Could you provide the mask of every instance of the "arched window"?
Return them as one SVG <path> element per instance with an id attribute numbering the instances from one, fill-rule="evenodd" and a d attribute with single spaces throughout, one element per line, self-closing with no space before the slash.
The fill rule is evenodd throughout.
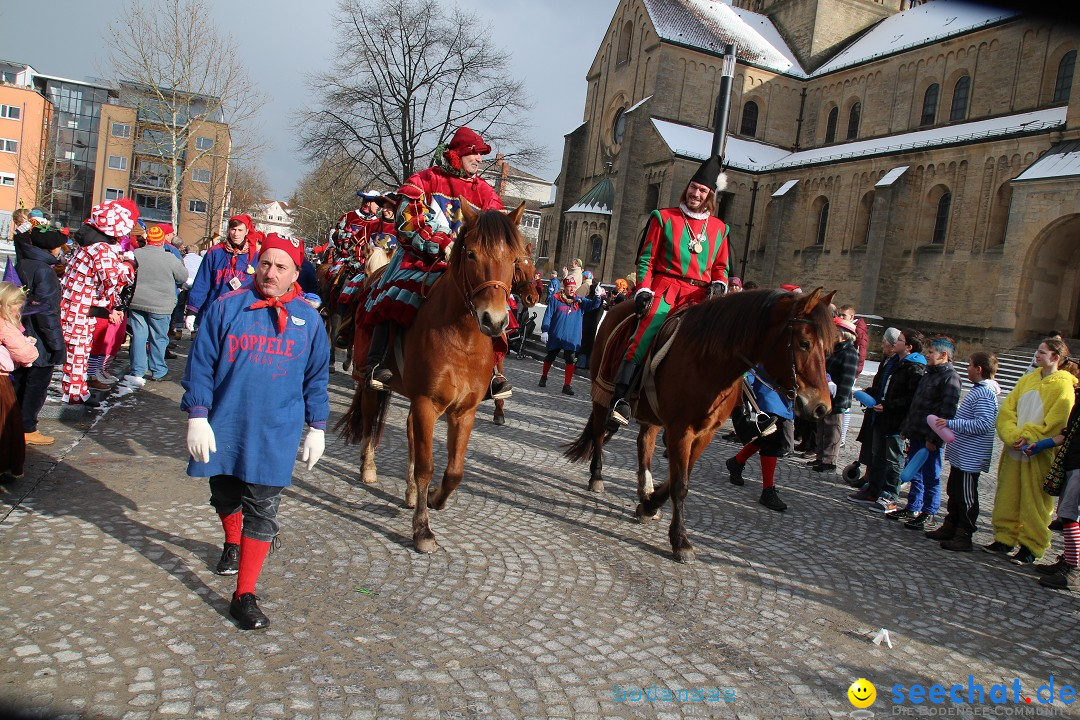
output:
<path id="1" fill-rule="evenodd" d="M 624 25 L 621 33 L 617 58 L 617 63 L 620 64 L 628 62 L 630 55 L 630 51 L 633 32 L 633 26 L 632 21 L 627 21 Z"/>
<path id="2" fill-rule="evenodd" d="M 615 144 L 621 144 L 625 134 L 626 125 L 625 108 L 620 108 L 615 115 L 612 126 L 612 138 Z"/>
<path id="3" fill-rule="evenodd" d="M 825 201 L 821 206 L 819 213 L 817 231 L 815 239 L 815 245 L 820 246 L 824 246 L 826 233 L 828 224 L 829 208 L 829 202 Z"/>
<path id="4" fill-rule="evenodd" d="M 838 107 L 833 107 L 830 111 L 828 117 L 825 138 L 824 142 L 827 144 L 835 141 L 837 124 L 838 122 Z"/>
<path id="5" fill-rule="evenodd" d="M 756 129 L 759 111 L 757 103 L 749 100 L 744 106 L 743 110 L 740 130 L 740 134 L 745 136 L 754 137 L 756 133 Z"/>
<path id="6" fill-rule="evenodd" d="M 601 261 L 603 248 L 603 240 L 601 236 L 597 235 L 593 235 L 590 239 L 590 263 L 598 263 Z"/>
<path id="7" fill-rule="evenodd" d="M 849 115 L 847 133 L 847 139 L 851 140 L 857 138 L 859 130 L 860 117 L 861 113 L 861 104 L 857 102 L 850 108 Z"/>
<path id="8" fill-rule="evenodd" d="M 932 243 L 936 245 L 944 245 L 948 228 L 949 215 L 951 207 L 951 193 L 947 191 L 941 195 L 938 201 Z"/>
<path id="9" fill-rule="evenodd" d="M 934 125 L 936 119 L 936 113 L 938 102 L 940 86 L 935 82 L 927 88 L 924 94 L 924 100 L 920 122 L 920 126 Z"/>
<path id="10" fill-rule="evenodd" d="M 952 121 L 962 120 L 966 119 L 970 92 L 970 78 L 967 74 L 958 79 L 954 87 L 949 120 Z"/>
<path id="11" fill-rule="evenodd" d="M 1059 63 L 1057 71 L 1053 102 L 1068 102 L 1070 97 L 1070 92 L 1072 84 L 1077 54 L 1076 50 L 1072 50 L 1065 54 Z"/>

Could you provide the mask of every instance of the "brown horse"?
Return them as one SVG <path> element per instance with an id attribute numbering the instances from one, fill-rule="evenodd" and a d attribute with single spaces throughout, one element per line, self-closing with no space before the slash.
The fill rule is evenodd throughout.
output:
<path id="1" fill-rule="evenodd" d="M 693 466 L 717 430 L 731 414 L 739 398 L 738 381 L 747 370 L 759 364 L 776 391 L 793 402 L 795 412 L 807 419 L 820 419 L 832 408 L 825 371 L 825 357 L 838 339 L 829 309 L 833 293 L 822 296 L 820 287 L 807 295 L 775 290 L 761 290 L 736 293 L 689 307 L 671 318 L 657 337 L 657 347 L 666 343 L 673 322 L 680 323 L 664 357 L 652 374 L 656 405 L 643 395 L 634 412 L 640 427 L 638 438 L 638 519 L 659 519 L 659 509 L 670 495 L 674 512 L 669 535 L 675 559 L 686 563 L 695 557 L 684 528 L 684 503 Z M 590 363 L 594 400 L 592 414 L 579 439 L 568 445 L 564 456 L 575 462 L 591 459 L 590 491 L 603 492 L 602 447 L 607 436 L 608 406 L 595 400 L 605 394 L 596 387 L 600 368 L 609 364 L 601 361 Z M 623 302 L 610 311 L 599 328 L 593 354 L 600 361 L 616 328 L 633 313 L 634 303 Z M 669 461 L 669 480 L 654 489 L 650 467 L 659 428 L 665 428 Z M 613 352 L 625 352 L 612 344 Z"/>
<path id="2" fill-rule="evenodd" d="M 396 376 L 391 388 L 411 401 L 407 427 L 409 446 L 406 505 L 415 508 L 413 520 L 413 544 L 418 552 L 434 552 L 437 543 L 430 528 L 428 508 L 441 509 L 463 478 L 466 447 L 475 421 L 476 408 L 488 392 L 492 369 L 492 338 L 503 334 L 509 322 L 508 299 L 516 267 L 526 254 L 517 227 L 524 210 L 524 203 L 508 215 L 498 211 L 475 212 L 467 202 L 461 202 L 463 224 L 444 275 L 433 285 L 427 298 L 401 340 L 402 363 L 393 349 L 387 359 Z M 361 444 L 362 481 L 369 484 L 376 482 L 375 454 L 391 392 L 368 390 L 365 382 L 359 382 L 351 406 L 338 425 L 346 442 Z M 432 444 L 435 421 L 446 414 L 448 462 L 439 488 L 429 488 L 433 473 Z M 357 332 L 356 357 L 366 357 L 366 347 L 360 347 L 363 333 Z"/>
<path id="3" fill-rule="evenodd" d="M 342 370 L 348 370 L 351 360 L 351 347 L 347 344 L 341 344 L 340 333 L 345 320 L 353 311 L 352 307 L 342 307 L 338 301 L 345 284 L 358 270 L 358 265 L 347 261 L 336 274 L 332 274 L 333 265 L 329 263 L 319 265 L 316 271 L 318 286 L 317 292 L 322 300 L 320 312 L 323 318 L 328 336 L 330 349 L 330 372 L 336 372 L 336 351 L 340 348 L 346 350 L 346 358 L 342 365 Z"/>
<path id="4" fill-rule="evenodd" d="M 528 308 L 534 307 L 539 300 L 539 293 L 536 288 L 533 277 L 535 268 L 532 258 L 533 246 L 530 242 L 525 249 L 525 257 L 516 265 L 511 290 Z M 495 408 L 492 421 L 499 426 L 505 424 L 505 400 L 498 399 L 494 401 Z M 504 371 L 505 354 L 501 354 L 496 363 L 499 374 Z"/>

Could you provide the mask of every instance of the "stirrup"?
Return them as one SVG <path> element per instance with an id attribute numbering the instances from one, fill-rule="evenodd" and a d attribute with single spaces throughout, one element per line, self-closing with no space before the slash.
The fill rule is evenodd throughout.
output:
<path id="1" fill-rule="evenodd" d="M 621 426 L 625 426 L 629 425 L 632 415 L 629 403 L 623 398 L 619 398 L 612 406 L 609 419 Z"/>
<path id="2" fill-rule="evenodd" d="M 372 370 L 369 376 L 368 383 L 368 388 L 380 391 L 389 389 L 388 385 L 393 382 L 394 378 L 392 371 L 380 365 L 376 365 Z"/>
<path id="3" fill-rule="evenodd" d="M 497 373 L 492 376 L 489 386 L 489 392 L 492 400 L 497 400 L 506 399 L 511 397 L 513 388 L 503 375 Z"/>

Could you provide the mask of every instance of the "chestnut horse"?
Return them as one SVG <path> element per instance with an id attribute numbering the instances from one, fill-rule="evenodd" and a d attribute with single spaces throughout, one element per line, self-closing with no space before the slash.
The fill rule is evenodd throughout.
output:
<path id="1" fill-rule="evenodd" d="M 516 295 L 528 308 L 535 306 L 539 300 L 539 293 L 536 288 L 533 277 L 535 269 L 532 259 L 533 244 L 526 245 L 524 256 L 516 266 L 511 289 L 512 294 Z M 495 407 L 493 418 L 494 424 L 501 425 L 505 424 L 504 399 L 498 399 L 494 401 Z M 505 352 L 498 356 L 496 365 L 501 374 L 504 370 Z"/>
<path id="2" fill-rule="evenodd" d="M 829 308 L 833 293 L 822 296 L 820 287 L 807 295 L 775 290 L 759 290 L 734 293 L 686 308 L 669 319 L 665 329 L 677 321 L 679 326 L 665 356 L 652 374 L 655 391 L 655 406 L 642 394 L 634 413 L 640 427 L 638 438 L 638 519 L 659 519 L 659 509 L 670 495 L 674 511 L 669 536 L 676 561 L 691 562 L 695 555 L 684 528 L 684 503 L 693 466 L 739 400 L 739 379 L 748 369 L 759 364 L 775 389 L 793 402 L 795 412 L 807 419 L 820 419 L 832 408 L 825 370 L 825 357 L 838 339 Z M 597 380 L 605 350 L 614 330 L 635 311 L 633 302 L 622 302 L 609 312 L 597 332 L 590 372 L 594 386 L 592 414 L 578 440 L 566 446 L 565 456 L 573 461 L 591 460 L 590 491 L 603 492 L 602 447 L 608 433 L 608 404 L 597 402 Z M 665 428 L 669 462 L 669 479 L 654 489 L 650 467 L 657 433 Z M 657 337 L 657 346 L 662 345 L 669 334 L 662 330 Z"/>
<path id="3" fill-rule="evenodd" d="M 410 407 L 407 423 L 409 454 L 407 473 L 406 506 L 415 508 L 413 519 L 413 541 L 417 552 L 434 552 L 437 542 L 430 528 L 428 508 L 441 510 L 463 478 L 466 450 L 478 406 L 488 392 L 493 363 L 492 338 L 504 333 L 509 323 L 508 298 L 516 267 L 526 254 L 517 228 L 524 211 L 524 202 L 509 215 L 493 210 L 477 213 L 465 200 L 461 204 L 463 223 L 443 276 L 434 283 L 427 298 L 400 341 L 403 361 L 399 363 L 394 346 L 386 359 L 395 376 L 391 389 L 409 399 Z M 374 452 L 379 442 L 391 391 L 373 391 L 360 381 L 349 409 L 338 425 L 346 442 L 361 444 L 362 480 L 369 485 L 377 481 Z M 439 488 L 429 488 L 433 472 L 432 447 L 435 421 L 446 414 L 448 463 Z M 356 357 L 366 357 L 367 333 L 357 332 Z"/>

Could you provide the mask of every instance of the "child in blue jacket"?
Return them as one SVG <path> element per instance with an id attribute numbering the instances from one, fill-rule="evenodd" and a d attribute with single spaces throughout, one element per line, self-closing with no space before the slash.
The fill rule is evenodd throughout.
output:
<path id="1" fill-rule="evenodd" d="M 567 395 L 575 395 L 571 383 L 581 343 L 583 313 L 600 307 L 605 293 L 602 288 L 598 288 L 596 296 L 591 298 L 575 297 L 576 283 L 572 276 L 568 276 L 563 282 L 560 290 L 550 296 L 541 331 L 547 334 L 546 348 L 547 352 L 544 360 L 542 376 L 539 382 L 540 387 L 546 387 L 548 374 L 552 364 L 559 351 L 563 351 L 566 365 L 562 392 Z"/>
<path id="2" fill-rule="evenodd" d="M 752 392 L 761 411 L 769 414 L 775 422 L 775 430 L 754 440 L 743 447 L 736 456 L 726 461 L 730 483 L 739 486 L 745 485 L 742 475 L 743 468 L 752 456 L 760 451 L 760 461 L 762 473 L 762 491 L 758 502 L 773 511 L 782 512 L 788 507 L 779 497 L 774 484 L 777 461 L 794 447 L 793 407 L 791 403 L 780 396 L 773 387 L 760 377 L 762 370 L 759 366 L 749 372 Z"/>

